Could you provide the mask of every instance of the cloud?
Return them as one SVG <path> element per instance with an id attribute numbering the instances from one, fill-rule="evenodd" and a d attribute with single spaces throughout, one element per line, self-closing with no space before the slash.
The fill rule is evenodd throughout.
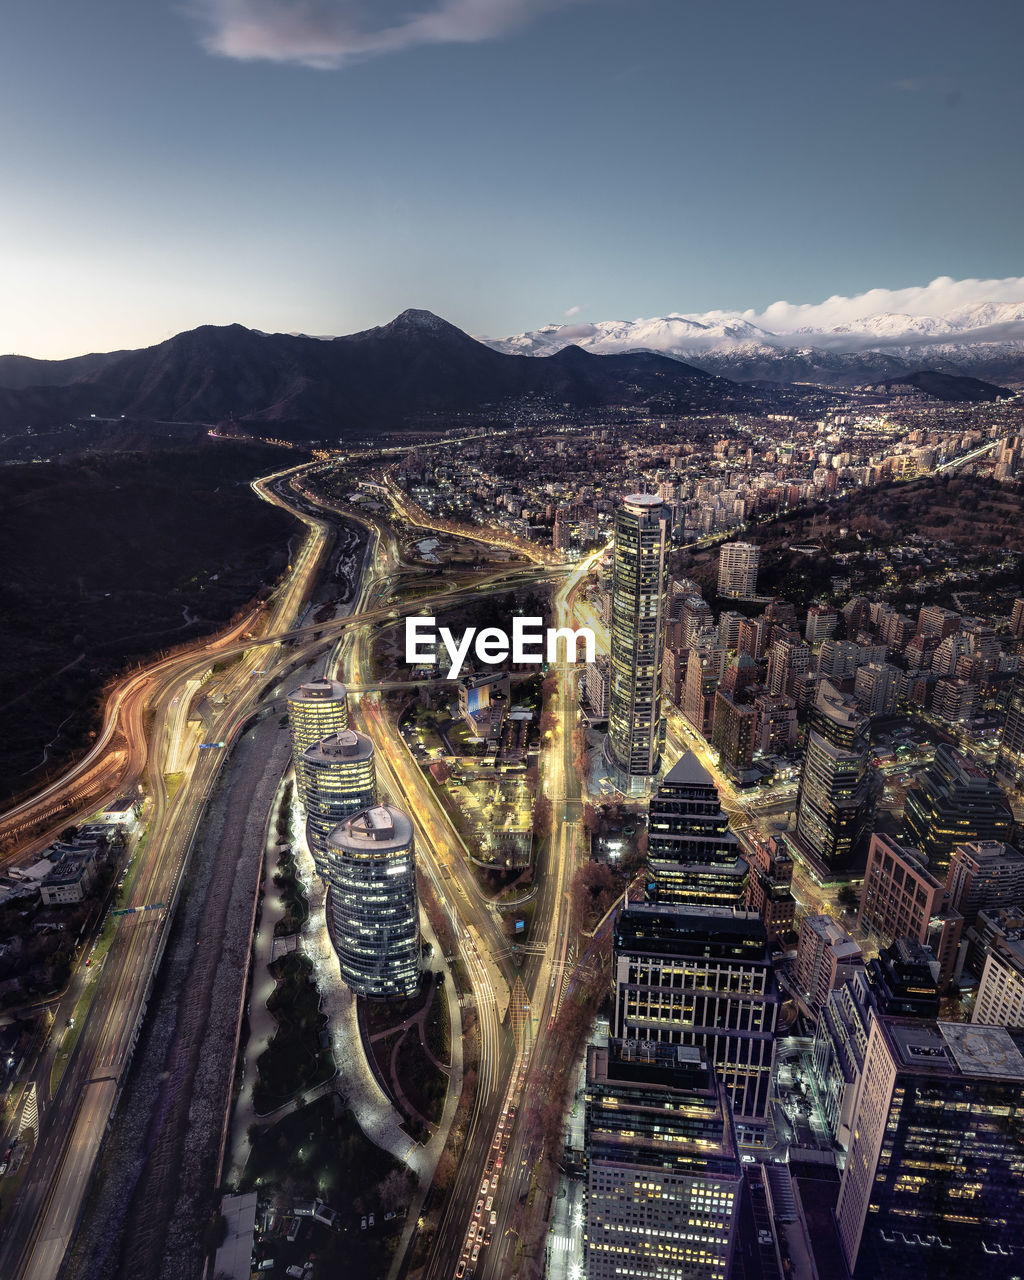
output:
<path id="1" fill-rule="evenodd" d="M 564 316 L 568 318 L 578 315 L 582 308 L 578 305 L 574 305 L 563 312 Z"/>
<path id="2" fill-rule="evenodd" d="M 324 70 L 338 69 L 354 62 L 423 45 L 484 42 L 504 35 L 541 14 L 582 0 L 419 0 L 419 12 L 404 12 L 393 21 L 381 17 L 379 0 L 226 0 L 193 0 L 190 11 L 204 29 L 202 43 L 209 53 L 244 61 L 266 60 Z"/>
<path id="3" fill-rule="evenodd" d="M 900 314 L 918 317 L 930 316 L 951 318 L 981 303 L 1024 303 L 1024 276 L 995 279 L 974 279 L 955 280 L 944 275 L 925 285 L 895 290 L 878 288 L 850 297 L 834 295 L 822 302 L 797 304 L 782 300 L 773 303 L 761 312 L 751 309 L 733 314 L 777 333 L 793 332 L 800 329 L 832 329 L 882 314 Z"/>

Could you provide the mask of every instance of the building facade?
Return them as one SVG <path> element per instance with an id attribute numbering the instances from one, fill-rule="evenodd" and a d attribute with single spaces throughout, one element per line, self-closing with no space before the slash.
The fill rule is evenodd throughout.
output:
<path id="1" fill-rule="evenodd" d="M 617 784 L 627 795 L 644 795 L 660 768 L 664 734 L 662 706 L 662 653 L 664 644 L 668 575 L 668 551 L 671 528 L 671 511 L 654 495 L 636 494 L 625 497 L 616 513 L 612 587 L 611 652 L 609 720 L 606 754 Z"/>
<path id="2" fill-rule="evenodd" d="M 741 1168 L 727 1096 L 705 1054 L 694 1048 L 613 1040 L 606 1046 L 588 1047 L 585 1107 L 585 1144 L 587 1189 L 584 1245 L 586 1280 L 618 1280 L 626 1275 L 665 1280 L 676 1277 L 698 1280 L 728 1280 L 739 1208 Z"/>
<path id="3" fill-rule="evenodd" d="M 760 556 L 760 548 L 754 544 L 738 542 L 724 544 L 720 551 L 718 578 L 718 595 L 735 598 L 750 597 L 755 595 Z"/>
<path id="4" fill-rule="evenodd" d="M 374 746 L 369 738 L 351 729 L 344 729 L 326 737 L 306 750 L 300 758 L 296 774 L 300 793 L 305 798 L 307 842 L 318 874 L 325 879 L 331 834 L 343 819 L 372 807 L 376 797 Z"/>
<path id="5" fill-rule="evenodd" d="M 340 823 L 331 834 L 327 858 L 327 927 L 345 981 L 356 994 L 372 997 L 410 996 L 418 989 L 420 969 L 420 940 L 412 823 L 406 814 L 389 805 L 376 805 Z"/>
<path id="6" fill-rule="evenodd" d="M 1007 841 L 1011 836 L 1013 820 L 1004 792 L 980 769 L 947 743 L 940 743 L 936 748 L 934 760 L 920 775 L 916 785 L 907 792 L 904 819 L 904 827 L 908 840 L 923 851 L 932 867 L 945 872 L 954 849 L 959 845 L 976 840 Z"/>
<path id="7" fill-rule="evenodd" d="M 345 685 L 338 681 L 325 678 L 303 683 L 288 696 L 287 705 L 298 796 L 305 807 L 306 803 L 300 771 L 301 757 L 306 750 L 327 737 L 348 728 L 347 692 Z"/>

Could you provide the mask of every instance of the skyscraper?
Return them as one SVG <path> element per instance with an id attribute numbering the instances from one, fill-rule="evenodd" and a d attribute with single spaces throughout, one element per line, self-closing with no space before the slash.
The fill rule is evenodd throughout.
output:
<path id="1" fill-rule="evenodd" d="M 297 774 L 300 793 L 305 797 L 307 840 L 318 874 L 325 879 L 330 835 L 343 819 L 371 807 L 375 800 L 375 769 L 373 744 L 369 738 L 351 729 L 343 729 L 308 748 L 300 757 Z"/>
<path id="2" fill-rule="evenodd" d="M 1002 790 L 987 774 L 948 744 L 940 743 L 936 748 L 933 763 L 922 772 L 916 785 L 907 792 L 904 820 L 907 839 L 923 851 L 934 869 L 945 872 L 954 849 L 963 843 L 980 840 L 1009 840 L 1013 827 L 1013 818 Z"/>
<path id="3" fill-rule="evenodd" d="M 611 652 L 611 682 L 606 756 L 621 790 L 628 795 L 643 795 L 659 770 L 664 734 L 661 701 L 662 664 L 668 579 L 668 545 L 671 528 L 671 511 L 654 495 L 636 494 L 625 497 L 616 513 L 612 587 Z"/>
<path id="4" fill-rule="evenodd" d="M 764 1141 L 779 1003 L 779 998 L 763 923 L 753 912 L 684 905 L 634 904 L 623 909 L 616 920 L 613 937 L 613 978 L 616 996 L 612 1027 L 615 1037 L 705 1048 L 730 1099 L 741 1142 L 756 1143 Z"/>
<path id="5" fill-rule="evenodd" d="M 585 1274 L 589 1280 L 618 1280 L 625 1275 L 662 1279 L 727 1280 L 739 1205 L 741 1169 L 728 1100 L 705 1053 L 697 1048 L 613 1040 L 606 1046 L 589 1045 L 586 1084 L 585 1137 L 587 1184 L 585 1239 Z"/>
<path id="6" fill-rule="evenodd" d="M 305 806 L 306 802 L 300 768 L 301 756 L 307 749 L 328 736 L 348 727 L 347 691 L 345 685 L 335 680 L 324 678 L 303 683 L 288 696 L 287 703 L 294 764 L 296 772 L 298 794 Z"/>
<path id="7" fill-rule="evenodd" d="M 1018 1042 L 1003 1028 L 880 1016 L 873 1019 L 852 1126 L 852 1137 L 836 1210 L 842 1249 L 855 1280 L 914 1280 L 976 1273 L 990 1280 L 1011 1280 L 1024 1270 L 1024 1060 Z"/>
<path id="8" fill-rule="evenodd" d="M 1024 855 L 1012 846 L 1000 841 L 971 841 L 957 847 L 951 856 L 946 881 L 951 906 L 963 915 L 966 927 L 974 924 L 979 911 L 1004 906 L 1013 906 L 1024 902 Z"/>
<path id="9" fill-rule="evenodd" d="M 327 926 L 331 941 L 339 959 L 342 977 L 355 993 L 373 997 L 406 996 L 413 994 L 418 987 L 420 942 L 412 824 L 408 816 L 390 805 L 377 805 L 341 822 L 330 835 L 326 860 L 327 882 Z"/>
<path id="10" fill-rule="evenodd" d="M 868 772 L 868 721 L 856 708 L 853 699 L 842 694 L 829 681 L 823 681 L 819 687 L 812 713 L 798 797 L 796 838 L 802 849 L 824 869 L 847 867 L 854 862 L 867 833 L 877 789 Z"/>
<path id="11" fill-rule="evenodd" d="M 1018 672 L 1010 687 L 1007 708 L 1007 713 L 1002 732 L 997 760 L 997 771 L 1016 789 L 1024 789 L 1024 672 Z"/>
<path id="12" fill-rule="evenodd" d="M 718 790 L 708 772 L 693 753 L 688 751 L 670 770 L 649 803 L 648 859 L 657 901 L 732 908 L 743 905 L 749 870 L 721 807 Z"/>
<path id="13" fill-rule="evenodd" d="M 756 584 L 760 555 L 760 547 L 755 544 L 738 542 L 723 544 L 720 552 L 718 576 L 718 595 L 736 598 L 751 597 L 756 594 Z"/>

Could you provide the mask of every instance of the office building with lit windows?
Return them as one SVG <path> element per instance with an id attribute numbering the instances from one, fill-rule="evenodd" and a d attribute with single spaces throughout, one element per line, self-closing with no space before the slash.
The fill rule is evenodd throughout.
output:
<path id="1" fill-rule="evenodd" d="M 818 870 L 846 869 L 856 861 L 865 842 L 879 787 L 868 771 L 869 744 L 867 719 L 857 708 L 855 702 L 826 680 L 821 682 L 812 711 L 798 796 L 796 841 Z"/>
<path id="2" fill-rule="evenodd" d="M 1002 732 L 997 760 L 997 770 L 1015 790 L 1024 789 L 1024 673 L 1018 672 L 1010 687 L 1007 704 L 1007 713 Z"/>
<path id="3" fill-rule="evenodd" d="M 670 510 L 656 495 L 636 494 L 625 497 L 615 515 L 611 603 L 611 650 L 609 720 L 606 754 L 616 785 L 627 795 L 644 795 L 660 768 L 664 734 L 662 710 L 662 678 L 668 584 L 668 555 L 671 526 Z"/>
<path id="4" fill-rule="evenodd" d="M 342 978 L 356 994 L 373 997 L 408 996 L 417 991 L 420 971 L 420 941 L 412 823 L 407 815 L 390 805 L 375 805 L 337 825 L 329 838 L 326 865 L 328 889 L 326 908 L 328 934 L 339 959 Z"/>
<path id="5" fill-rule="evenodd" d="M 755 544 L 736 542 L 723 544 L 720 551 L 718 573 L 718 594 L 725 597 L 740 598 L 751 597 L 755 595 L 760 556 L 760 547 Z"/>
<path id="6" fill-rule="evenodd" d="M 703 1050 L 665 1044 L 647 1044 L 613 1039 L 605 1046 L 588 1047 L 585 1105 L 585 1146 L 587 1189 L 584 1243 L 585 1274 L 589 1280 L 615 1280 L 627 1276 L 648 1277 L 652 1280 L 728 1280 L 741 1190 L 741 1168 L 727 1095 Z"/>
<path id="7" fill-rule="evenodd" d="M 325 879 L 330 836 L 343 819 L 372 807 L 376 799 L 374 748 L 370 738 L 351 729 L 345 729 L 326 737 L 306 750 L 299 759 L 297 777 L 300 794 L 305 798 L 307 842 L 318 874 Z"/>
<path id="8" fill-rule="evenodd" d="M 650 802 L 648 824 L 648 862 L 657 901 L 732 908 L 744 905 L 749 871 L 721 805 L 714 781 L 692 751 L 688 751 L 670 770 Z"/>
<path id="9" fill-rule="evenodd" d="M 854 1280 L 910 1280 L 975 1273 L 989 1280 L 1009 1280 L 1024 1273 L 1024 1060 L 1020 1039 L 1004 1028 L 878 1016 L 872 1022 L 836 1211 L 841 1245 Z"/>
<path id="10" fill-rule="evenodd" d="M 348 728 L 347 692 L 345 685 L 338 681 L 324 678 L 303 683 L 288 696 L 287 704 L 294 765 L 296 771 L 299 797 L 306 806 L 300 767 L 301 757 L 305 751 L 328 736 Z"/>
<path id="11" fill-rule="evenodd" d="M 616 991 L 611 1033 L 618 1038 L 704 1048 L 728 1094 L 740 1142 L 752 1145 L 764 1143 L 779 1009 L 779 997 L 763 921 L 753 912 L 718 908 L 644 903 L 627 905 L 617 916 L 613 934 L 613 982 Z"/>
<path id="12" fill-rule="evenodd" d="M 907 792 L 904 817 L 904 825 L 908 840 L 923 851 L 933 869 L 945 873 L 956 846 L 973 841 L 1006 841 L 1010 839 L 1014 823 L 1004 792 L 984 771 L 947 743 L 940 743 L 936 748 L 933 762 L 920 775 L 916 785 Z"/>

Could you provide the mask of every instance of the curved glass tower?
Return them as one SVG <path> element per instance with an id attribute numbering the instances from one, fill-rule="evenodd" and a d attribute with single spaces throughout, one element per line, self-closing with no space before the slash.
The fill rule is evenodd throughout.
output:
<path id="1" fill-rule="evenodd" d="M 326 861 L 331 833 L 343 819 L 371 807 L 375 799 L 375 773 L 374 746 L 369 738 L 351 729 L 345 729 L 326 737 L 306 750 L 300 758 L 296 775 L 300 794 L 304 796 L 307 816 L 306 835 L 317 873 L 326 880 Z"/>
<path id="2" fill-rule="evenodd" d="M 373 997 L 409 996 L 415 992 L 419 984 L 420 941 L 412 823 L 407 815 L 390 805 L 376 805 L 340 823 L 329 836 L 326 864 L 328 886 L 327 927 L 345 981 L 356 994 Z"/>
<path id="3" fill-rule="evenodd" d="M 668 547 L 671 524 L 671 511 L 656 495 L 636 494 L 626 496 L 616 514 L 612 585 L 609 729 L 605 753 L 619 787 L 626 795 L 643 795 L 658 772 L 665 731 L 661 708 L 662 672 L 668 577 Z"/>
<path id="4" fill-rule="evenodd" d="M 307 749 L 328 736 L 348 727 L 347 689 L 340 681 L 324 678 L 304 683 L 288 695 L 287 702 L 294 763 L 297 777 L 298 794 L 304 805 L 308 806 L 307 798 L 303 791 L 300 764 L 302 755 Z"/>

